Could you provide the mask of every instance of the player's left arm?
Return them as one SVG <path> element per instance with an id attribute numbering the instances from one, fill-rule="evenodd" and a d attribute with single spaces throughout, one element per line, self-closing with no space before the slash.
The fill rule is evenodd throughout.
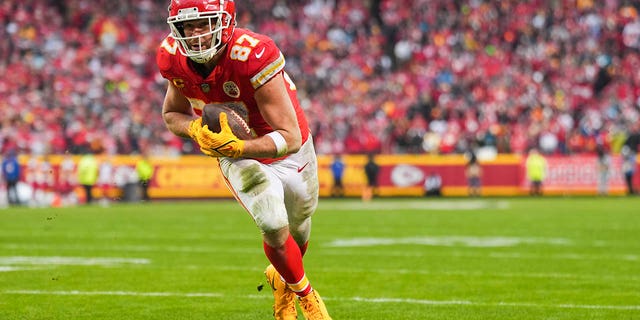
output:
<path id="1" fill-rule="evenodd" d="M 280 72 L 257 89 L 254 96 L 261 114 L 264 119 L 275 130 L 271 134 L 254 139 L 245 141 L 243 157 L 266 157 L 273 158 L 297 152 L 301 146 L 302 138 L 293 104 L 286 88 L 286 83 L 282 72 Z"/>

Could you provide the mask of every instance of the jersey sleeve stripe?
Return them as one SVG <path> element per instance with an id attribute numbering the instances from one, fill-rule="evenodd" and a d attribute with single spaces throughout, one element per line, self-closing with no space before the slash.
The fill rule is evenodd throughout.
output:
<path id="1" fill-rule="evenodd" d="M 284 56 L 280 53 L 279 57 L 274 61 L 270 64 L 266 66 L 263 70 L 251 78 L 251 83 L 254 89 L 256 89 L 266 83 L 270 79 L 283 69 L 285 64 Z"/>

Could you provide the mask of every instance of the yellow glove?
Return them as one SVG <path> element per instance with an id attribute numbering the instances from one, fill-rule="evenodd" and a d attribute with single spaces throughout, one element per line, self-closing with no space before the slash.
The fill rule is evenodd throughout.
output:
<path id="1" fill-rule="evenodd" d="M 200 117 L 189 122 L 188 134 L 191 138 L 197 142 L 198 142 L 198 136 L 199 136 L 202 129 L 202 118 Z"/>
<path id="2" fill-rule="evenodd" d="M 188 133 L 200 146 L 200 150 L 205 154 L 212 157 L 231 157 L 236 158 L 242 155 L 244 148 L 244 141 L 235 136 L 228 125 L 226 113 L 222 112 L 219 117 L 221 131 L 217 133 L 210 131 L 207 125 L 201 126 L 202 122 L 202 118 L 199 118 L 191 122 L 189 128 Z"/>

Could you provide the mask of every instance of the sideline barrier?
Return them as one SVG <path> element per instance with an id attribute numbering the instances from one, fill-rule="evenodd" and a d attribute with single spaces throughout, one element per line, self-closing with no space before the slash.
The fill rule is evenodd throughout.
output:
<path id="1" fill-rule="evenodd" d="M 443 185 L 442 192 L 444 196 L 464 196 L 468 194 L 465 173 L 465 158 L 461 155 L 380 155 L 375 158 L 380 167 L 378 195 L 386 197 L 391 196 L 423 196 L 423 185 L 425 177 L 432 172 L 436 172 L 442 177 Z M 198 155 L 187 155 L 175 158 L 165 157 L 154 157 L 150 159 L 155 167 L 155 174 L 149 185 L 149 193 L 152 198 L 159 199 L 220 198 L 232 198 L 219 171 L 216 159 Z M 547 178 L 544 182 L 543 186 L 545 195 L 597 195 L 597 180 L 596 157 L 591 155 L 546 157 L 549 165 Z M 517 155 L 507 155 L 501 154 L 490 160 L 480 161 L 482 169 L 481 186 L 481 194 L 485 196 L 516 196 L 528 194 L 528 182 L 525 176 L 524 157 Z M 346 166 L 343 181 L 346 197 L 359 197 L 366 183 L 363 167 L 367 160 L 365 155 L 344 155 L 343 160 Z M 320 189 L 320 195 L 324 197 L 329 196 L 332 182 L 330 167 L 333 156 L 324 155 L 318 157 Z M 609 194 L 616 195 L 624 194 L 626 189 L 621 168 L 621 158 L 614 156 L 608 186 Z M 116 170 L 124 175 L 132 174 L 135 164 L 139 157 L 122 155 L 110 158 Z M 52 165 L 51 174 L 57 182 L 61 156 L 51 155 L 49 159 Z M 113 187 L 108 191 L 112 197 L 122 196 L 123 185 L 119 185 L 114 181 Z M 119 179 L 131 183 L 136 177 L 126 176 Z M 635 174 L 634 181 L 636 186 L 640 185 L 640 174 Z M 20 161 L 23 166 L 28 162 L 28 156 L 21 156 Z M 79 156 L 73 156 L 77 164 Z M 101 191 L 96 188 L 99 197 Z"/>
<path id="2" fill-rule="evenodd" d="M 465 158 L 461 155 L 378 155 L 375 161 L 380 165 L 379 196 L 422 196 L 424 192 L 423 183 L 429 173 L 434 172 L 441 176 L 443 183 L 442 192 L 443 196 L 468 196 L 467 180 L 465 174 Z M 543 185 L 545 195 L 596 195 L 598 187 L 597 159 L 595 155 L 582 155 L 578 156 L 548 156 L 548 173 Z M 524 163 L 526 158 L 520 155 L 502 154 L 491 160 L 480 161 L 482 170 L 481 183 L 481 194 L 487 196 L 513 196 L 528 195 L 529 183 L 526 178 Z M 345 192 L 347 196 L 359 196 L 366 181 L 363 167 L 366 161 L 366 156 L 343 156 L 346 167 L 344 178 Z M 618 157 L 613 157 L 608 184 L 608 193 L 612 195 L 620 195 L 626 192 L 622 170 L 622 160 Z M 319 160 L 322 195 L 327 195 L 332 182 L 330 171 L 331 157 L 323 157 Z M 638 174 L 634 177 L 635 186 L 640 183 L 640 178 Z"/>

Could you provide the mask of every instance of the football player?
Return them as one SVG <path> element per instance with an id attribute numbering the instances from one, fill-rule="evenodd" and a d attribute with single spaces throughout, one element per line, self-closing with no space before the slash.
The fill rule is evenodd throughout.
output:
<path id="1" fill-rule="evenodd" d="M 284 70 L 285 59 L 273 40 L 264 35 L 236 27 L 234 0 L 171 0 L 167 22 L 172 33 L 162 41 L 157 53 L 157 64 L 162 75 L 168 82 L 162 113 L 167 128 L 176 135 L 194 139 L 204 154 L 216 158 L 227 185 L 237 200 L 249 213 L 262 233 L 264 251 L 271 264 L 264 271 L 275 298 L 274 313 L 275 319 L 297 319 L 296 300 L 306 319 L 331 319 L 323 302 L 306 277 L 302 258 L 307 248 L 310 234 L 311 218 L 317 206 L 318 192 L 317 161 L 308 123 L 297 99 L 295 85 Z M 211 103 L 222 103 L 231 107 L 244 118 L 253 131 L 254 139 L 242 140 L 231 133 L 225 113 L 220 114 L 220 132 L 213 132 L 206 126 L 202 127 L 202 106 Z"/>

